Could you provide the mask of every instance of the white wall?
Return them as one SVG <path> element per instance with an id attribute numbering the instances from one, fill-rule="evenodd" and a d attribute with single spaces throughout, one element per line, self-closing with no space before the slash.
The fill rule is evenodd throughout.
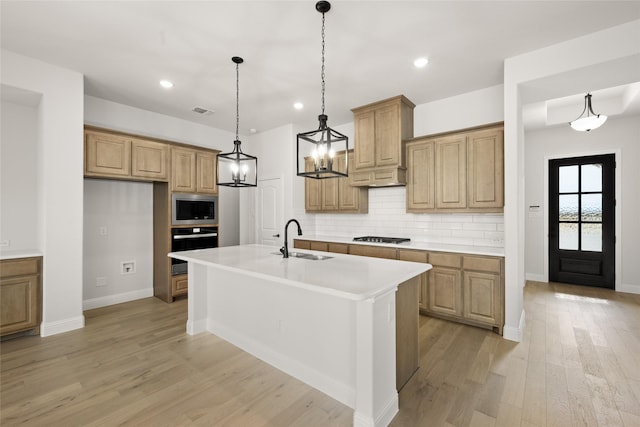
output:
<path id="1" fill-rule="evenodd" d="M 511 58 L 505 59 L 504 80 L 505 143 L 505 209 L 504 213 L 505 229 L 505 278 L 506 282 L 505 295 L 506 314 L 504 336 L 510 339 L 520 341 L 525 317 L 523 299 L 523 289 L 525 282 L 525 163 L 524 132 L 522 122 L 522 105 L 533 100 L 523 100 L 526 84 L 536 82 L 531 92 L 543 92 L 542 80 L 573 72 L 577 76 L 583 76 L 589 69 L 640 55 L 640 46 L 637 42 L 640 31 L 640 19 L 631 22 Z M 607 78 L 616 85 L 625 84 L 621 79 L 629 75 L 629 69 L 609 69 L 606 75 L 599 74 L 593 77 L 594 87 L 585 88 L 583 92 L 603 88 Z"/>
<path id="2" fill-rule="evenodd" d="M 83 253 L 84 277 L 83 299 L 84 310 L 147 297 L 153 296 L 153 212 L 152 199 L 153 184 L 113 180 L 85 179 L 84 184 L 84 248 Z M 135 273 L 121 275 L 121 262 L 135 261 Z"/>
<path id="3" fill-rule="evenodd" d="M 84 217 L 86 233 L 84 255 L 84 304 L 86 309 L 153 295 L 153 268 L 152 261 L 153 239 L 152 231 L 153 217 L 152 207 L 153 201 L 152 184 L 121 181 L 86 179 L 85 184 L 85 196 Z M 199 124 L 85 95 L 84 119 L 86 124 L 129 133 L 226 151 L 231 151 L 235 134 Z M 236 245 L 239 241 L 239 193 L 242 189 L 219 187 L 220 246 Z M 136 274 L 130 275 L 120 275 L 120 261 L 137 260 Z M 96 287 L 97 277 L 107 277 L 108 286 Z M 109 233 L 106 237 L 99 234 L 99 228 L 108 224 Z"/>
<path id="4" fill-rule="evenodd" d="M 620 266 L 616 279 L 616 289 L 622 291 L 640 293 L 640 266 L 635 255 L 640 253 L 640 242 L 637 238 L 640 234 L 640 224 L 634 220 L 640 210 L 640 193 L 635 183 L 640 182 L 640 170 L 637 163 L 640 158 L 640 117 L 612 117 L 599 129 L 589 132 L 576 132 L 567 125 L 525 133 L 526 205 L 538 205 L 542 207 L 541 212 L 546 210 L 548 199 L 545 187 L 546 164 L 550 158 L 570 157 L 606 153 L 619 153 L 616 163 L 620 177 L 615 184 L 619 196 L 616 208 L 619 212 L 621 221 L 617 235 L 617 243 L 621 246 L 617 256 Z M 527 278 L 547 281 L 548 275 L 548 265 L 545 261 L 548 257 L 548 241 L 544 227 L 545 215 L 535 216 L 526 216 L 526 228 L 525 262 Z"/>
<path id="5" fill-rule="evenodd" d="M 36 106 L 23 105 L 3 100 L 1 108 L 0 167 L 0 240 L 7 243 L 1 248 L 8 251 L 35 250 L 39 247 L 38 240 L 39 233 L 38 224 L 39 201 L 37 196 L 38 192 L 38 179 L 39 171 L 37 167 L 38 110 Z"/>
<path id="6" fill-rule="evenodd" d="M 83 174 L 83 76 L 79 73 L 41 62 L 2 49 L 0 78 L 3 85 L 41 94 L 42 98 L 38 110 L 37 139 L 37 158 L 32 160 L 39 169 L 36 198 L 38 207 L 38 248 L 43 254 L 43 321 L 41 325 L 41 336 L 47 336 L 83 327 L 82 298 Z"/>

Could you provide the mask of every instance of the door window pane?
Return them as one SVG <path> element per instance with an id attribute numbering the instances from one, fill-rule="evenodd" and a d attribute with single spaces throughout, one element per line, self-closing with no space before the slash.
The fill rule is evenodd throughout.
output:
<path id="1" fill-rule="evenodd" d="M 569 166 L 559 166 L 559 193 L 578 192 L 578 179 L 579 165 L 573 165 Z"/>
<path id="2" fill-rule="evenodd" d="M 581 208 L 581 221 L 598 222 L 602 222 L 602 194 L 581 194 L 582 201 Z"/>
<path id="3" fill-rule="evenodd" d="M 559 223 L 559 249 L 568 250 L 578 250 L 578 223 Z"/>
<path id="4" fill-rule="evenodd" d="M 602 164 L 588 164 L 581 166 L 581 192 L 602 192 Z"/>
<path id="5" fill-rule="evenodd" d="M 578 195 L 559 195 L 559 221 L 578 221 Z"/>
<path id="6" fill-rule="evenodd" d="M 583 223 L 581 233 L 582 242 L 582 246 L 581 250 L 586 251 L 591 251 L 602 252 L 602 224 L 592 223 Z"/>

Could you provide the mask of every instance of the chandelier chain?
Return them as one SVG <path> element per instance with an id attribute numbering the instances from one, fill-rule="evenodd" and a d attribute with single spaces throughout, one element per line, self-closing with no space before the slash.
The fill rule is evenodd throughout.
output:
<path id="1" fill-rule="evenodd" d="M 322 38 L 322 59 L 321 74 L 321 78 L 322 84 L 321 82 L 322 103 L 321 107 L 322 115 L 326 114 L 325 113 L 325 13 L 322 13 L 322 28 L 321 32 Z"/>
<path id="2" fill-rule="evenodd" d="M 236 136 L 235 140 L 239 140 L 239 65 L 240 64 L 236 63 Z"/>

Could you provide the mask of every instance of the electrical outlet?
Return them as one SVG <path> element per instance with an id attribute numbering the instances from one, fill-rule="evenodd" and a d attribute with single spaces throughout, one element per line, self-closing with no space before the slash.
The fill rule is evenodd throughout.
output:
<path id="1" fill-rule="evenodd" d="M 102 236 L 106 236 L 108 233 L 107 227 L 105 226 L 100 226 L 99 229 L 99 234 Z"/>
<path id="2" fill-rule="evenodd" d="M 98 287 L 108 286 L 107 285 L 107 278 L 105 277 L 97 277 L 95 286 Z"/>
<path id="3" fill-rule="evenodd" d="M 0 242 L 0 247 L 9 247 L 11 243 L 11 241 L 9 240 L 3 240 L 1 241 Z"/>
<path id="4" fill-rule="evenodd" d="M 136 271 L 136 265 L 135 261 L 123 261 L 125 262 L 121 262 L 121 274 L 134 274 Z"/>

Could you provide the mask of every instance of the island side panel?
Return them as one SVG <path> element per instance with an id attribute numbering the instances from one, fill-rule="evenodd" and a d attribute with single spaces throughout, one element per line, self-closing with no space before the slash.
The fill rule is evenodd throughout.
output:
<path id="1" fill-rule="evenodd" d="M 211 266 L 209 270 L 207 286 L 207 330 L 262 360 L 327 394 L 349 407 L 355 407 L 356 350 L 355 301 L 298 288 L 272 280 L 262 279 L 252 276 Z"/>
<path id="2" fill-rule="evenodd" d="M 187 334 L 194 335 L 207 331 L 207 298 L 208 288 L 207 283 L 208 267 L 194 262 L 188 262 L 188 317 L 186 327 Z"/>

